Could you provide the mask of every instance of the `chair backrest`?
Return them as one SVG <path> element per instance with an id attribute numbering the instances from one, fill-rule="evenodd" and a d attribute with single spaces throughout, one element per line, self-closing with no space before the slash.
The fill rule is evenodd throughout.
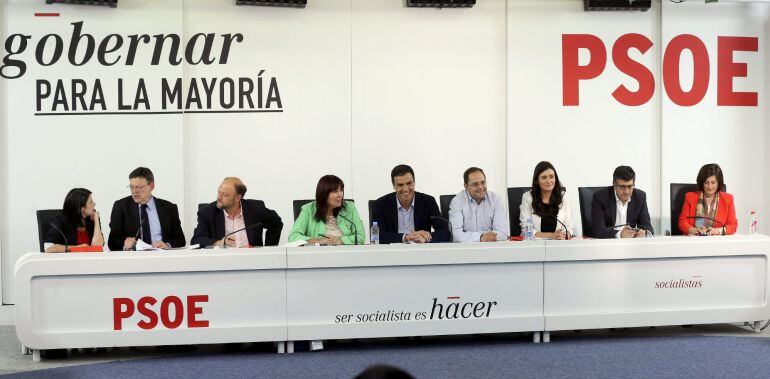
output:
<path id="1" fill-rule="evenodd" d="M 371 229 L 373 222 L 372 216 L 373 214 L 373 209 L 376 203 L 376 200 L 369 200 L 368 203 L 369 224 L 369 229 Z"/>
<path id="2" fill-rule="evenodd" d="M 449 211 L 451 202 L 456 195 L 452 194 L 453 195 L 440 195 L 440 209 L 442 217 L 448 220 L 449 216 Z"/>
<path id="3" fill-rule="evenodd" d="M 592 210 L 591 206 L 594 193 L 601 189 L 606 187 L 598 186 L 600 187 L 579 187 L 578 189 L 580 210 L 581 214 L 582 232 L 583 236 L 592 236 L 591 231 L 592 220 L 591 215 Z"/>
<path id="4" fill-rule="evenodd" d="M 40 210 L 36 211 L 37 220 L 38 226 L 39 242 L 39 246 L 40 252 L 44 252 L 44 240 L 48 232 L 51 227 L 51 223 L 60 215 L 63 213 L 62 209 L 50 209 L 46 210 Z"/>
<path id="5" fill-rule="evenodd" d="M 521 235 L 521 226 L 519 221 L 520 213 L 520 207 L 523 194 L 530 190 L 532 187 L 509 187 L 507 190 L 509 214 L 509 227 L 511 236 L 517 236 Z"/>
<path id="6" fill-rule="evenodd" d="M 198 211 L 199 211 L 206 206 L 210 204 L 208 203 L 199 203 L 198 206 Z"/>
<path id="7" fill-rule="evenodd" d="M 296 222 L 296 220 L 301 212 L 301 207 L 308 203 L 309 203 L 315 200 L 312 199 L 304 199 L 300 200 L 294 200 L 293 203 L 293 211 L 294 219 Z"/>
<path id="8" fill-rule="evenodd" d="M 679 230 L 678 225 L 679 216 L 683 207 L 686 192 L 698 191 L 697 184 L 691 183 L 671 183 L 670 186 L 670 220 L 671 218 L 670 226 L 671 235 L 683 235 Z M 723 184 L 721 191 L 726 192 L 726 184 Z"/>
<path id="9" fill-rule="evenodd" d="M 293 203 L 293 207 L 294 219 L 296 222 L 296 220 L 301 212 L 301 207 L 308 203 L 309 203 L 315 200 L 313 199 L 304 199 L 300 200 L 294 200 Z M 355 200 L 346 198 L 344 201 L 348 201 L 355 202 L 353 201 Z"/>

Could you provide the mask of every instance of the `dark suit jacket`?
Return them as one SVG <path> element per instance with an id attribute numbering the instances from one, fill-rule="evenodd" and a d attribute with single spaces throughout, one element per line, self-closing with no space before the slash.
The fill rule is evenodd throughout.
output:
<path id="1" fill-rule="evenodd" d="M 115 202 L 112 209 L 110 224 L 110 232 L 108 240 L 108 245 L 111 251 L 119 251 L 123 250 L 124 242 L 126 238 L 136 236 L 139 228 L 139 207 L 133 200 L 131 195 Z M 168 201 L 156 197 L 154 198 L 161 227 L 161 232 L 163 237 L 163 241 L 169 244 L 173 247 L 182 247 L 186 245 L 186 241 L 179 217 L 177 205 Z"/>
<path id="2" fill-rule="evenodd" d="M 616 225 L 616 217 L 617 209 L 614 188 L 610 186 L 595 192 L 592 201 L 591 217 L 592 223 L 592 227 L 591 231 L 592 237 L 599 238 L 614 238 L 617 232 L 611 227 Z M 644 191 L 638 189 L 634 189 L 632 195 L 627 211 L 627 223 L 654 233 L 651 223 L 646 200 L 646 195 Z"/>
<path id="3" fill-rule="evenodd" d="M 433 229 L 431 242 L 445 242 L 449 241 L 449 229 L 447 224 L 440 220 L 432 220 L 430 216 L 436 216 L 441 217 L 441 213 L 434 197 L 419 192 L 415 192 L 414 209 L 414 226 L 415 230 L 421 230 L 430 231 Z M 396 193 L 394 192 L 377 199 L 372 211 L 372 222 L 377 222 L 380 229 L 380 242 L 385 244 L 390 243 L 402 243 L 403 233 L 398 233 L 398 219 L 397 200 Z"/>
<path id="4" fill-rule="evenodd" d="M 265 207 L 264 202 L 259 200 L 249 200 L 243 199 L 241 203 L 245 227 L 259 223 L 262 223 L 259 227 L 247 229 L 246 232 L 250 246 L 263 246 L 263 229 L 267 229 L 264 246 L 273 246 L 278 245 L 283 225 L 281 219 L 276 212 Z M 224 211 L 216 206 L 215 201 L 198 210 L 198 223 L 190 244 L 199 244 L 201 248 L 211 245 L 225 236 L 225 228 Z"/>
<path id="5" fill-rule="evenodd" d="M 60 214 L 52 221 L 63 233 L 66 237 L 66 242 L 63 236 L 55 228 L 50 227 L 47 232 L 43 243 L 50 243 L 62 245 L 68 244 L 69 246 L 73 246 L 77 245 L 77 226 L 69 225 L 66 221 L 64 215 Z M 95 224 L 89 217 L 85 221 L 85 229 L 88 235 L 88 244 L 90 245 L 94 236 Z"/>

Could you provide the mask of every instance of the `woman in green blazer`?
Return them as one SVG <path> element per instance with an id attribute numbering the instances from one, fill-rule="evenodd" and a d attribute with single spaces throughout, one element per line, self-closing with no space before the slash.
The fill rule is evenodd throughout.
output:
<path id="1" fill-rule="evenodd" d="M 294 224 L 288 238 L 289 242 L 302 240 L 312 243 L 339 245 L 343 244 L 348 245 L 365 243 L 365 231 L 361 220 L 353 202 L 344 200 L 344 183 L 339 177 L 332 175 L 326 175 L 320 178 L 316 190 L 316 200 L 302 206 L 300 214 Z"/>

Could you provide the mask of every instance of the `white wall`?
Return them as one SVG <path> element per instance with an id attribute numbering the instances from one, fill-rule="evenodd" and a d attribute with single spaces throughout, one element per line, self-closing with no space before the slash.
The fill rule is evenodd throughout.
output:
<path id="1" fill-rule="evenodd" d="M 112 202 L 129 194 L 127 188 L 129 171 L 143 164 L 153 169 L 156 177 L 156 196 L 181 201 L 183 194 L 182 115 L 78 116 L 35 116 L 35 79 L 102 78 L 106 98 L 116 101 L 116 78 L 123 78 L 126 85 L 144 77 L 148 82 L 158 82 L 161 77 L 178 77 L 182 75 L 181 66 L 161 65 L 153 68 L 149 65 L 151 49 L 139 49 L 134 68 L 105 68 L 94 61 L 81 67 L 60 63 L 50 68 L 39 67 L 34 62 L 34 44 L 23 55 L 29 69 L 21 79 L 5 80 L 8 92 L 15 94 L 6 101 L 9 111 L 7 117 L 7 140 L 3 150 L 7 153 L 6 194 L 7 213 L 5 218 L 9 237 L 4 243 L 3 265 L 4 269 L 3 300 L 12 302 L 11 271 L 17 258 L 27 252 L 38 251 L 36 209 L 60 208 L 67 191 L 74 187 L 85 187 L 92 191 L 102 218 L 101 222 L 107 234 Z M 124 2 L 116 9 L 88 6 L 57 5 L 47 6 L 40 2 L 8 0 L 7 28 L 17 33 L 32 34 L 38 39 L 46 33 L 57 32 L 69 37 L 72 22 L 86 20 L 84 30 L 101 38 L 115 29 L 115 25 L 125 23 L 125 30 L 149 34 L 174 32 L 182 33 L 182 4 L 176 1 Z M 58 11 L 62 16 L 46 18 L 33 17 L 33 12 Z M 128 97 L 133 98 L 133 92 L 125 88 Z M 181 204 L 180 211 L 184 214 L 185 206 Z"/>
<path id="2" fill-rule="evenodd" d="M 198 32 L 244 32 L 244 44 L 231 50 L 231 63 L 225 66 L 187 66 L 187 77 L 256 77 L 258 70 L 265 69 L 264 78 L 277 77 L 284 109 L 284 113 L 228 114 L 196 114 L 184 116 L 189 145 L 189 195 L 185 220 L 185 232 L 189 241 L 196 223 L 197 203 L 215 201 L 218 185 L 225 176 L 239 176 L 248 187 L 247 198 L 263 199 L 268 207 L 277 211 L 285 222 L 281 240 L 286 240 L 293 224 L 292 199 L 314 198 L 317 179 L 328 173 L 336 174 L 346 182 L 346 196 L 355 198 L 356 190 L 351 176 L 350 67 L 350 2 L 343 0 L 316 2 L 304 9 L 246 6 L 234 7 L 217 0 L 185 2 L 185 34 L 189 36 Z"/>
<path id="3" fill-rule="evenodd" d="M 770 191 L 770 176 L 767 172 L 770 167 L 770 152 L 767 151 L 770 149 L 770 95 L 770 80 L 766 80 L 770 75 L 770 68 L 768 62 L 770 62 L 770 32 L 770 17 L 765 17 L 764 22 L 764 39 L 760 40 L 760 49 L 764 52 L 765 78 L 764 83 L 765 85 L 764 90 L 759 96 L 760 102 L 764 107 L 764 132 L 765 138 L 764 146 L 762 150 L 765 156 L 765 170 L 763 174 L 765 180 L 764 193 L 764 202 L 761 207 L 763 211 L 760 215 L 760 232 L 767 235 L 770 234 L 770 215 L 766 214 L 770 211 L 770 196 L 767 195 L 767 191 Z"/>
<path id="4" fill-rule="evenodd" d="M 390 180 L 390 169 L 404 162 L 415 169 L 416 189 L 435 196 L 458 193 L 463 187 L 462 173 L 469 166 L 478 166 L 485 170 L 491 190 L 502 194 L 505 188 L 505 52 L 506 48 L 505 17 L 506 4 L 502 1 L 481 1 L 473 9 L 408 9 L 401 2 L 388 0 L 366 1 L 353 1 L 352 48 L 352 68 L 353 180 L 360 213 L 368 220 L 366 200 L 375 199 L 393 190 Z"/>
<path id="5" fill-rule="evenodd" d="M 648 193 L 648 203 L 655 228 L 659 214 L 658 169 L 658 91 L 648 103 L 634 107 L 621 105 L 611 95 L 618 85 L 623 84 L 633 91 L 637 88 L 636 82 L 618 70 L 612 63 L 612 45 L 624 33 L 639 33 L 657 41 L 656 8 L 647 12 L 583 12 L 583 1 L 510 1 L 508 15 L 508 157 L 507 161 L 508 183 L 510 187 L 530 186 L 535 165 L 544 160 L 551 162 L 556 168 L 562 183 L 567 189 L 567 199 L 570 203 L 577 234 L 582 231 L 577 187 L 611 185 L 614 168 L 622 164 L 633 166 L 637 176 L 637 187 Z M 592 34 L 603 40 L 607 51 L 607 63 L 603 73 L 596 79 L 582 81 L 580 85 L 580 106 L 562 106 L 562 34 Z M 656 73 L 659 59 L 658 50 L 652 47 L 644 56 L 632 49 L 632 57 Z M 588 64 L 588 54 L 580 56 L 580 65 Z"/>
<path id="6" fill-rule="evenodd" d="M 764 171 L 770 166 L 767 99 L 768 5 L 689 2 L 684 4 L 656 3 L 650 12 L 584 12 L 581 0 L 486 0 L 469 9 L 406 9 L 399 0 L 332 0 L 311 2 L 306 9 L 241 7 L 219 0 L 175 1 L 121 0 L 118 9 L 84 6 L 45 6 L 42 1 L 8 0 L 5 29 L 34 35 L 36 40 L 49 31 L 69 36 L 71 22 L 85 20 L 85 29 L 91 34 L 176 33 L 189 37 L 196 33 L 243 33 L 246 41 L 233 47 L 228 65 L 148 65 L 151 49 L 140 49 L 135 66 L 106 68 L 93 63 L 81 68 L 61 63 L 49 69 L 35 66 L 32 45 L 22 56 L 30 66 L 25 78 L 0 81 L 13 96 L 0 99 L 0 111 L 7 120 L 2 143 L 3 159 L 0 243 L 0 278 L 4 303 L 13 303 L 11 280 L 14 261 L 25 252 L 37 250 L 36 209 L 59 208 L 68 189 L 81 185 L 94 191 L 106 235 L 112 202 L 126 195 L 127 174 L 139 164 L 156 171 L 156 195 L 178 203 L 188 241 L 196 224 L 197 203 L 212 201 L 223 176 L 240 176 L 250 188 L 247 197 L 264 200 L 284 218 L 284 242 L 293 222 L 291 199 L 312 198 L 318 177 L 331 172 L 345 180 L 347 197 L 354 198 L 366 223 L 368 202 L 390 191 L 389 170 L 399 162 L 415 167 L 418 190 L 438 196 L 461 190 L 463 169 L 474 164 L 486 170 L 491 190 L 504 194 L 505 187 L 529 185 L 535 163 L 546 159 L 555 164 L 568 191 L 576 225 L 580 224 L 577 186 L 610 185 L 613 168 L 629 163 L 637 171 L 637 185 L 646 191 L 655 226 L 668 225 L 668 182 L 693 181 L 700 164 L 714 160 L 724 166 L 730 191 L 736 195 L 739 219 L 744 227 L 749 207 L 757 207 L 766 227 L 770 178 Z M 34 117 L 34 78 L 102 78 L 106 94 L 112 92 L 118 77 L 130 82 L 141 77 L 156 84 L 162 78 L 256 77 L 259 70 L 278 80 L 284 113 Z M 716 35 L 758 36 L 764 53 L 735 55 L 749 63 L 750 80 L 736 79 L 736 87 L 760 90 L 760 107 L 715 107 L 716 67 L 712 67 L 712 88 L 702 104 L 690 108 L 674 107 L 666 97 L 660 77 L 662 50 L 674 34 L 693 33 L 705 39 L 715 65 Z M 582 82 L 580 106 L 562 107 L 561 36 L 566 33 L 589 33 L 602 38 L 608 51 L 607 65 L 601 77 Z M 655 45 L 645 54 L 630 54 L 655 74 L 656 93 L 648 103 L 635 107 L 622 106 L 610 93 L 621 83 L 635 90 L 637 83 L 613 66 L 610 48 L 620 35 L 634 32 L 647 36 Z M 705 147 L 699 157 L 682 149 L 682 140 Z M 32 18 L 34 11 L 61 11 L 60 18 Z M 705 143 L 698 127 L 717 137 Z"/>
<path id="7" fill-rule="evenodd" d="M 767 123 L 762 94 L 756 107 L 716 106 L 717 76 L 717 36 L 758 36 L 760 41 L 764 41 L 769 37 L 764 26 L 767 22 L 770 4 L 727 3 L 705 4 L 698 2 L 687 2 L 679 4 L 663 2 L 662 34 L 665 46 L 675 36 L 686 33 L 698 36 L 705 44 L 709 53 L 711 78 L 706 96 L 699 104 L 689 107 L 678 106 L 664 95 L 661 111 L 662 124 L 661 158 L 663 162 L 661 176 L 662 204 L 662 214 L 665 219 L 665 225 L 669 225 L 669 183 L 675 182 L 694 183 L 699 169 L 703 164 L 715 162 L 722 166 L 729 192 L 735 195 L 736 213 L 739 223 L 739 233 L 747 233 L 747 223 L 750 209 L 756 209 L 763 218 L 762 223 L 767 219 L 763 207 L 766 203 L 767 191 L 762 178 L 768 176 L 765 164 Z M 734 61 L 748 63 L 748 78 L 734 78 L 734 90 L 761 92 L 766 88 L 766 75 L 770 74 L 764 52 L 735 52 Z M 679 69 L 684 89 L 692 85 L 692 57 L 684 53 Z"/>
<path id="8" fill-rule="evenodd" d="M 6 200 L 5 194 L 6 190 L 5 180 L 6 174 L 6 148 L 5 137 L 7 112 L 6 109 L 6 89 L 5 80 L 0 79 L 0 146 L 4 147 L 0 153 L 0 199 Z M 0 201 L 0 308 L 4 302 L 3 292 L 4 274 L 3 249 L 4 251 L 4 238 L 7 234 L 7 220 L 5 207 L 6 201 Z M 7 22 L 5 12 L 6 6 L 5 1 L 0 1 L 0 20 L 3 24 L 0 24 L 0 41 L 5 41 Z"/>

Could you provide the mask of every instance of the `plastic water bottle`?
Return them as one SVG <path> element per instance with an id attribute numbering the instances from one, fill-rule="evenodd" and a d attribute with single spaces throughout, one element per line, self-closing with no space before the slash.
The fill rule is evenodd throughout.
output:
<path id="1" fill-rule="evenodd" d="M 380 236 L 380 229 L 378 225 L 378 222 L 373 222 L 373 224 L 370 231 L 370 235 L 371 239 L 370 242 L 373 246 L 379 244 Z"/>
<path id="2" fill-rule="evenodd" d="M 749 234 L 752 235 L 757 233 L 758 231 L 758 223 L 757 216 L 755 210 L 751 210 L 750 214 L 749 225 Z"/>
<path id="3" fill-rule="evenodd" d="M 527 221 L 525 225 L 524 234 L 525 240 L 529 241 L 534 240 L 535 234 L 535 230 L 533 222 L 531 216 Z"/>

